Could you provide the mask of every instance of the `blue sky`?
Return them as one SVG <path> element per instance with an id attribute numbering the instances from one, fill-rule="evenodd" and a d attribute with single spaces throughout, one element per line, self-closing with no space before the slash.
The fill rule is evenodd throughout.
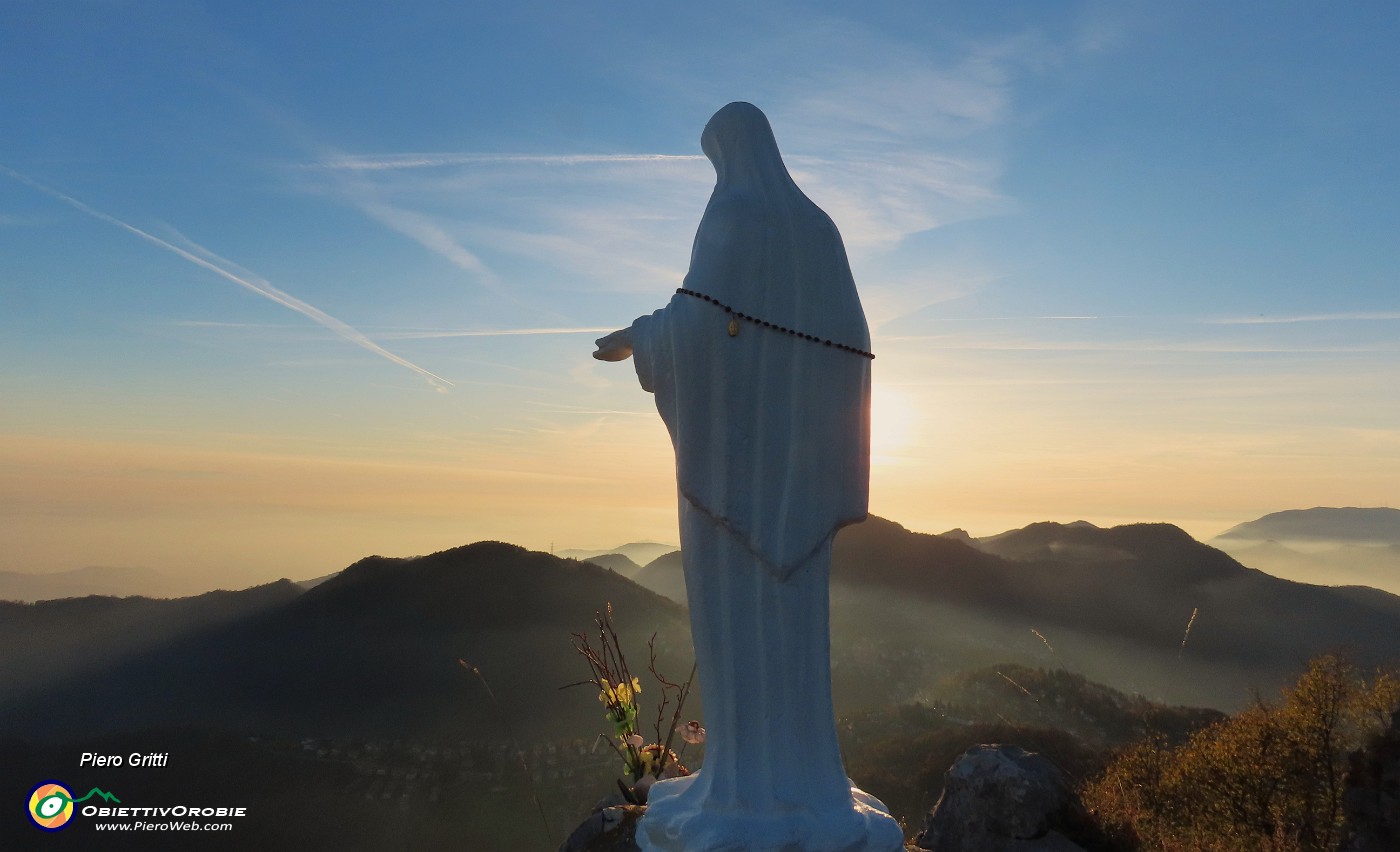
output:
<path id="1" fill-rule="evenodd" d="M 2 568 L 45 570 L 113 562 L 246 576 L 324 574 L 367 552 L 417 553 L 488 537 L 544 548 L 675 538 L 673 487 L 666 435 L 627 367 L 592 362 L 591 339 L 661 304 L 679 281 L 713 175 L 697 148 L 704 121 L 724 102 L 748 99 L 767 111 L 795 178 L 841 227 L 873 329 L 877 394 L 872 510 L 924 531 L 963 526 L 980 535 L 1036 520 L 1171 520 L 1204 537 L 1268 511 L 1312 505 L 1400 505 L 1400 200 L 1399 8 L 1387 3 L 1132 3 L 598 4 L 9 2 L 0 11 L 0 477 L 0 530 L 13 545 Z"/>

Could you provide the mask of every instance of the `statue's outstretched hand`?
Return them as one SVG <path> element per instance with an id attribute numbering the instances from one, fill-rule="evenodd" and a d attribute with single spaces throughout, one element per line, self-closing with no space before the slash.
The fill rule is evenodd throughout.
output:
<path id="1" fill-rule="evenodd" d="M 632 353 L 632 344 L 629 329 L 621 329 L 596 340 L 597 349 L 593 354 L 593 358 L 604 361 L 619 361 L 627 359 Z"/>

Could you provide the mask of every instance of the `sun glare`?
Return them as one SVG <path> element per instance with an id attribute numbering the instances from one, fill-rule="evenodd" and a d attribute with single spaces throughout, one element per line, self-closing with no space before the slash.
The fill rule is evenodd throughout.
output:
<path id="1" fill-rule="evenodd" d="M 910 394 L 887 385 L 875 383 L 872 388 L 871 419 L 871 464 L 892 464 L 899 460 L 900 453 L 910 442 L 916 417 L 914 399 Z"/>

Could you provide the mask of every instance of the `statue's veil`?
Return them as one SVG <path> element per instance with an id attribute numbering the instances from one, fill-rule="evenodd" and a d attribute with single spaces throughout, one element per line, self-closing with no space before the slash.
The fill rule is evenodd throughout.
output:
<path id="1" fill-rule="evenodd" d="M 801 567 L 841 525 L 864 519 L 868 504 L 870 363 L 867 357 L 745 321 L 734 338 L 725 331 L 730 318 L 721 308 L 691 296 L 676 295 L 667 308 L 632 325 L 636 365 L 642 385 L 653 392 L 676 449 L 678 487 L 682 496 L 715 520 L 782 579 Z M 869 350 L 868 331 L 839 232 L 828 216 L 800 191 L 785 168 L 766 117 L 750 103 L 732 103 L 718 111 L 704 130 L 701 146 L 716 168 L 717 182 L 697 233 L 684 286 L 752 317 L 861 350 Z"/>
<path id="2" fill-rule="evenodd" d="M 686 286 L 769 321 L 864 350 L 869 350 L 868 332 L 842 241 L 832 220 L 797 187 L 784 164 L 767 117 L 753 104 L 735 101 L 716 112 L 702 133 L 700 146 L 716 170 L 716 184 L 698 230 Z M 740 233 L 712 234 L 716 228 L 728 228 L 736 211 L 745 225 Z M 724 263 L 728 274 L 713 274 L 712 263 Z M 717 248 L 726 253 L 724 258 L 705 256 Z"/>

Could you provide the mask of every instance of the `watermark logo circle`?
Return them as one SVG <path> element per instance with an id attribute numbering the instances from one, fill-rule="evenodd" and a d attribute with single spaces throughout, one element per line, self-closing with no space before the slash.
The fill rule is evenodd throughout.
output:
<path id="1" fill-rule="evenodd" d="M 57 831 L 65 827 L 72 818 L 75 808 L 71 791 L 59 782 L 51 780 L 35 785 L 28 798 L 28 815 L 37 827 L 46 831 Z"/>

